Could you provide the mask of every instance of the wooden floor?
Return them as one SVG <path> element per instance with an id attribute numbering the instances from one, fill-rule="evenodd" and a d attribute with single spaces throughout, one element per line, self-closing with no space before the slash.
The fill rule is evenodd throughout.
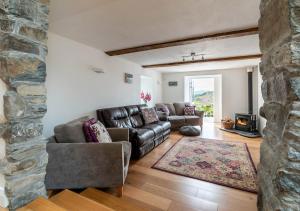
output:
<path id="1" fill-rule="evenodd" d="M 132 162 L 129 172 L 124 190 L 124 197 L 133 202 L 147 209 L 154 210 L 169 210 L 171 211 L 196 210 L 243 211 L 252 211 L 256 210 L 256 194 L 246 192 L 218 185 L 190 178 L 167 173 L 157 170 L 151 168 L 157 160 L 163 156 L 170 148 L 183 137 L 177 133 L 172 133 L 169 139 L 167 140 L 143 158 L 138 161 Z M 247 143 L 247 144 L 256 167 L 259 161 L 259 151 L 261 138 L 252 139 L 219 130 L 219 124 L 208 123 L 204 125 L 201 137 L 209 139 L 236 141 Z"/>

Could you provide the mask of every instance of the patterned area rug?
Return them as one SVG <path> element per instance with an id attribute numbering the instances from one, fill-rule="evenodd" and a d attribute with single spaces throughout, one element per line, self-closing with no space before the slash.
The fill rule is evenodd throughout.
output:
<path id="1" fill-rule="evenodd" d="M 255 193 L 257 192 L 256 177 L 256 170 L 247 146 L 246 144 L 238 142 L 233 142 L 194 138 L 184 137 L 167 152 L 153 167 L 153 168 L 176 174 L 193 178 L 242 190 Z"/>

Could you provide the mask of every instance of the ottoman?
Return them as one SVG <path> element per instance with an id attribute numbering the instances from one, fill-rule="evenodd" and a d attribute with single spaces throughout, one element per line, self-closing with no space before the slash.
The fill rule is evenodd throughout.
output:
<path id="1" fill-rule="evenodd" d="M 179 131 L 181 135 L 188 136 L 199 136 L 201 133 L 200 129 L 197 128 L 193 126 L 184 126 L 180 128 Z"/>

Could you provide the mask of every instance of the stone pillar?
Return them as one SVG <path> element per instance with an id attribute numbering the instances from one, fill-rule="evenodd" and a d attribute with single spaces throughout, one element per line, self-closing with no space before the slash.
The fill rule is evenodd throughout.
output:
<path id="1" fill-rule="evenodd" d="M 43 128 L 42 119 L 46 112 L 46 91 L 44 86 L 46 73 L 45 57 L 47 53 L 47 48 L 48 12 L 49 0 L 0 0 L 0 107 L 0 203 L 1 207 L 7 207 L 11 210 L 18 208 L 40 196 L 46 196 L 46 192 L 44 182 L 45 174 L 45 170 L 48 158 L 46 151 L 46 141 L 42 136 Z"/>
<path id="2" fill-rule="evenodd" d="M 300 0 L 262 0 L 260 6 L 261 14 L 261 18 L 259 22 L 260 34 L 260 45 L 263 55 L 260 67 L 263 78 L 262 92 L 265 103 L 261 110 L 261 115 L 267 119 L 267 123 L 263 136 L 264 140 L 261 146 L 261 157 L 258 171 L 259 187 L 258 208 L 263 211 L 278 210 L 300 210 Z"/>

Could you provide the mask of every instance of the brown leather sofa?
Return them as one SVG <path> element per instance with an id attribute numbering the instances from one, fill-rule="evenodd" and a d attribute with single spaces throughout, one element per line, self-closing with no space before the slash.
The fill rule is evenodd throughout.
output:
<path id="1" fill-rule="evenodd" d="M 167 139 L 171 131 L 171 126 L 170 122 L 166 121 L 160 121 L 156 123 L 145 125 L 141 112 L 141 110 L 145 105 L 133 105 L 129 106 L 122 107 L 101 109 L 97 110 L 98 119 L 108 128 L 129 128 L 129 139 L 132 145 L 132 158 L 137 159 L 142 157 L 153 149 Z"/>
<path id="2" fill-rule="evenodd" d="M 169 121 L 170 121 L 172 130 L 178 130 L 183 126 L 191 125 L 192 126 L 200 126 L 202 130 L 204 112 L 202 111 L 195 111 L 195 116 L 188 116 L 184 115 L 184 109 L 186 106 L 190 106 L 190 103 L 183 102 L 181 103 L 166 104 L 160 103 L 161 104 L 156 104 L 156 109 L 159 116 L 160 120 Z M 170 113 L 168 115 L 164 112 L 163 111 L 163 106 L 167 106 L 168 109 Z"/>

